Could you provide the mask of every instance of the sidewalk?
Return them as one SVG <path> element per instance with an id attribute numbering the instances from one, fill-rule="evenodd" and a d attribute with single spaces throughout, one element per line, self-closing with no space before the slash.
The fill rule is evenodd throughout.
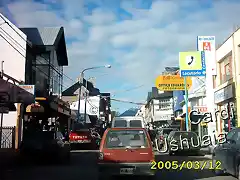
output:
<path id="1" fill-rule="evenodd" d="M 16 149 L 0 149 L 0 180 L 2 175 L 3 176 L 6 171 L 10 169 L 16 165 L 17 153 L 15 150 Z"/>

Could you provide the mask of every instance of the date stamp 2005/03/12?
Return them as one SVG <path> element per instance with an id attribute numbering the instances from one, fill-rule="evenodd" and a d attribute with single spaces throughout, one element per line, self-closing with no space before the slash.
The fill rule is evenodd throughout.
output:
<path id="1" fill-rule="evenodd" d="M 155 162 L 157 161 L 152 161 L 151 164 L 151 170 L 165 170 L 163 169 L 172 170 L 181 170 L 186 169 L 201 170 L 205 169 L 212 170 L 221 170 L 221 162 L 219 161 L 210 161 L 212 160 L 204 161 L 182 161 L 180 162 L 176 160 L 177 161 L 164 161 L 166 162 L 161 161 Z"/>

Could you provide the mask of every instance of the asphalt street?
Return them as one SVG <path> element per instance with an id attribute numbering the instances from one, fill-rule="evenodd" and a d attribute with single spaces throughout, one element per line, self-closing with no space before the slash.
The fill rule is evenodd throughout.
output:
<path id="1" fill-rule="evenodd" d="M 87 180 L 97 180 L 98 175 L 96 161 L 96 153 L 86 151 L 82 152 L 74 151 L 71 156 L 71 164 L 53 165 L 37 165 L 31 164 L 19 166 L 12 168 L 8 170 L 4 179 L 9 180 L 80 180 L 78 179 Z M 186 180 L 236 180 L 236 178 L 228 175 L 224 176 L 220 176 L 216 177 L 212 171 L 211 172 L 206 165 L 203 170 L 193 170 L 189 165 L 189 169 L 185 166 L 181 169 L 174 170 L 172 169 L 168 170 L 165 168 L 161 170 L 157 170 L 156 179 L 167 180 L 180 178 Z M 179 168 L 183 161 L 188 162 L 199 162 L 203 163 L 210 160 L 203 156 L 168 156 L 166 153 L 161 155 L 156 155 L 156 161 L 168 162 L 178 162 Z M 128 177 L 123 179 L 129 179 Z"/>

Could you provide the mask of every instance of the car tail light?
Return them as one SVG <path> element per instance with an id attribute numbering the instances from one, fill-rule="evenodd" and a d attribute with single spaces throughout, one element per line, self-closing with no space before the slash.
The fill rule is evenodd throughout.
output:
<path id="1" fill-rule="evenodd" d="M 101 152 L 100 151 L 98 159 L 101 160 L 105 159 L 104 158 L 104 154 Z"/>

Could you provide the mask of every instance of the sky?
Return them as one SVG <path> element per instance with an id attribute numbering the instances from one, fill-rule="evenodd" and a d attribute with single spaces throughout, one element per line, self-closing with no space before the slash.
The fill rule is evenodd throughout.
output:
<path id="1" fill-rule="evenodd" d="M 0 12 L 19 27 L 48 27 L 63 26 L 65 31 L 69 64 L 69 66 L 65 68 L 64 72 L 70 79 L 65 76 L 64 83 L 65 88 L 71 86 L 76 80 L 82 70 L 86 68 L 97 66 L 111 65 L 111 69 L 103 68 L 88 71 L 84 74 L 86 78 L 95 77 L 97 86 L 101 92 L 111 92 L 114 96 L 117 99 L 143 103 L 147 97 L 147 92 L 151 91 L 151 87 L 155 86 L 155 78 L 163 72 L 165 66 L 178 66 L 178 54 L 182 51 L 196 51 L 196 36 L 216 36 L 217 44 L 221 44 L 233 31 L 240 23 L 240 0 L 144 0 L 34 0 L 0 0 Z M 137 105 L 125 103 L 112 102 L 113 109 L 122 112 L 127 109 Z"/>

